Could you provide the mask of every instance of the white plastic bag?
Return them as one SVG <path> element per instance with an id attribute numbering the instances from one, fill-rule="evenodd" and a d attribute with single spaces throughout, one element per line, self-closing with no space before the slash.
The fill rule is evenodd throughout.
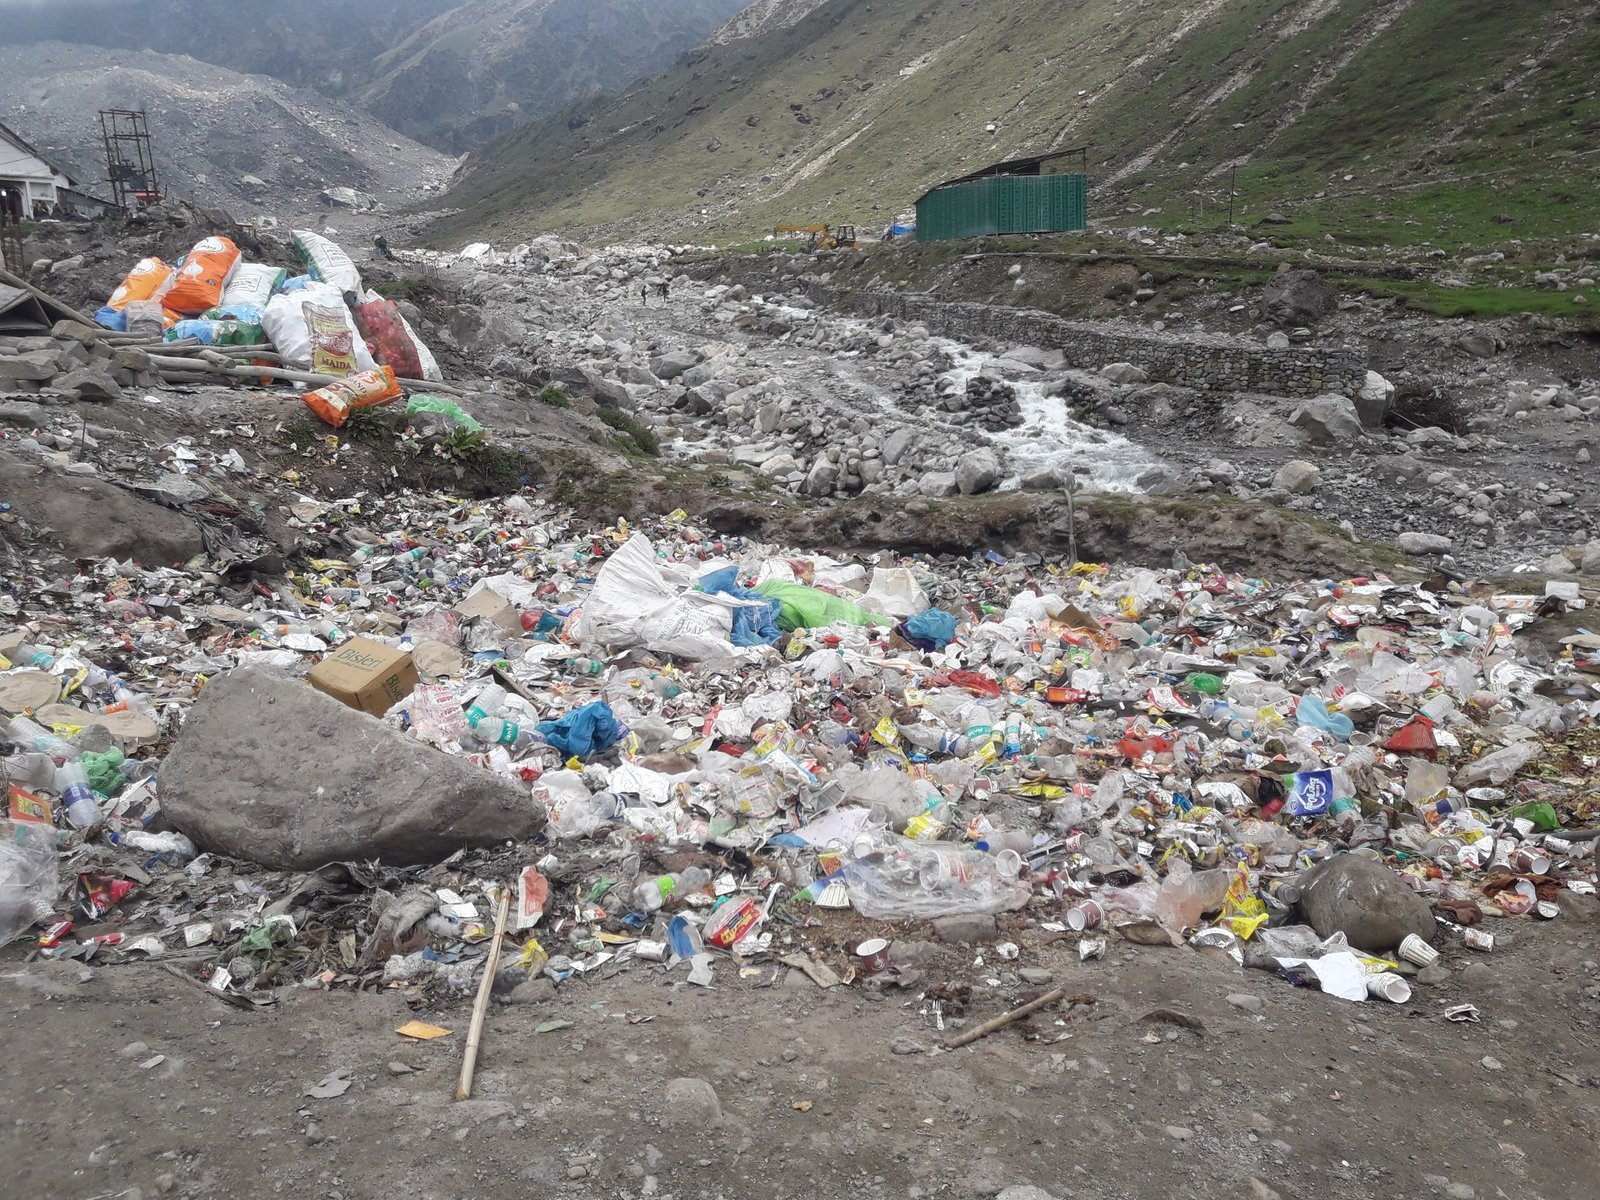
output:
<path id="1" fill-rule="evenodd" d="M 869 588 L 859 601 L 862 608 L 901 621 L 924 611 L 930 606 L 928 600 L 914 573 L 906 568 L 880 568 L 873 569 Z"/>
<path id="2" fill-rule="evenodd" d="M 30 927 L 53 914 L 58 886 L 58 872 L 54 828 L 43 823 L 2 820 L 0 824 L 0 946 L 5 946 Z"/>
<path id="3" fill-rule="evenodd" d="M 360 275 L 349 255 L 330 239 L 309 231 L 295 231 L 293 235 L 297 250 L 308 269 L 318 280 L 331 285 L 341 293 L 354 292 L 359 296 L 363 290 Z"/>
<path id="4" fill-rule="evenodd" d="M 221 307 L 247 307 L 264 308 L 285 279 L 287 273 L 282 269 L 262 264 L 246 263 L 241 262 L 235 269 L 223 291 Z"/>
<path id="5" fill-rule="evenodd" d="M 534 790 L 535 798 L 546 805 L 549 815 L 549 830 L 558 838 L 586 837 L 603 826 L 617 814 L 616 798 L 604 793 L 592 795 L 581 773 L 569 770 L 545 773 Z"/>
<path id="6" fill-rule="evenodd" d="M 326 284 L 313 283 L 296 291 L 272 297 L 263 311 L 262 323 L 264 332 L 282 357 L 286 366 L 303 370 L 319 370 L 339 376 L 376 369 L 377 365 L 357 329 L 350 311 L 336 288 Z"/>
<path id="7" fill-rule="evenodd" d="M 575 630 L 583 643 L 622 647 L 643 646 L 655 652 L 693 659 L 736 657 L 744 653 L 732 645 L 732 609 L 740 602 L 674 587 L 657 562 L 653 546 L 645 536 L 636 534 L 602 566 Z"/>
<path id="8" fill-rule="evenodd" d="M 854 911 L 870 920 L 929 919 L 943 916 L 991 913 L 1020 909 L 1026 905 L 1032 892 L 1029 883 L 1001 875 L 997 856 L 946 842 L 922 843 L 891 837 L 880 851 L 850 863 L 841 874 Z"/>

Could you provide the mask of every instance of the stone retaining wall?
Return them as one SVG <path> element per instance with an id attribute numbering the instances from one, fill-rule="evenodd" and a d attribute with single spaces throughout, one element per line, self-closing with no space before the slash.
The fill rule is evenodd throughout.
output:
<path id="1" fill-rule="evenodd" d="M 1035 310 L 940 301 L 920 295 L 842 290 L 813 284 L 810 297 L 817 303 L 866 316 L 889 316 L 923 325 L 938 335 L 968 342 L 986 339 L 1063 351 L 1072 367 L 1092 371 L 1114 362 L 1129 362 L 1145 370 L 1153 381 L 1202 390 L 1307 397 L 1326 393 L 1353 394 L 1364 384 L 1367 370 L 1365 351 L 1350 347 L 1277 349 L 1217 336 L 1133 331 L 1103 323 L 1070 320 Z"/>

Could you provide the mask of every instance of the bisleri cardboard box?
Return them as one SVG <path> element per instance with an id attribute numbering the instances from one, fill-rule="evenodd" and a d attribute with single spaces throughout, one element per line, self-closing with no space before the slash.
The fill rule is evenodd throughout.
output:
<path id="1" fill-rule="evenodd" d="M 410 653 L 358 636 L 331 651 L 306 677 L 311 686 L 355 709 L 381 717 L 397 702 L 409 695 L 418 682 L 419 675 Z"/>

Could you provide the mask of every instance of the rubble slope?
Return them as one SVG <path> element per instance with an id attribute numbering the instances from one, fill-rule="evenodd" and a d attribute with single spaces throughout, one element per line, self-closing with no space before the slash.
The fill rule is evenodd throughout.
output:
<path id="1" fill-rule="evenodd" d="M 252 6 L 249 22 L 238 21 L 234 6 L 218 0 L 159 0 L 136 6 L 109 6 L 97 0 L 65 0 L 56 4 L 6 9 L 5 41 L 18 44 L 64 41 L 124 51 L 148 50 L 183 55 L 241 72 L 260 74 L 363 106 L 386 122 L 445 152 L 458 153 L 514 127 L 529 116 L 544 116 L 597 93 L 616 91 L 668 67 L 747 3 L 743 0 L 494 0 L 490 3 L 462 3 L 457 0 L 343 0 L 334 6 L 314 0 L 265 0 Z M 222 36 L 196 36 L 197 29 L 226 31 Z"/>
<path id="2" fill-rule="evenodd" d="M 388 202 L 417 199 L 446 179 L 451 164 L 444 156 L 389 129 L 359 109 L 261 76 L 249 76 L 182 56 L 105 50 L 59 42 L 28 46 L 0 46 L 0 117 L 95 193 L 107 192 L 98 110 L 113 107 L 147 109 L 158 169 L 167 193 L 245 214 L 265 213 L 285 220 L 317 208 L 323 188 L 353 187 Z"/>

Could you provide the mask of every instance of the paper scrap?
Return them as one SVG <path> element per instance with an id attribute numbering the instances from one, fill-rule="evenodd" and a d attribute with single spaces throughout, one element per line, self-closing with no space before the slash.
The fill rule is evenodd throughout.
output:
<path id="1" fill-rule="evenodd" d="M 452 1031 L 445 1028 L 419 1021 L 413 1020 L 398 1028 L 395 1032 L 399 1035 L 421 1041 L 432 1040 L 450 1035 Z"/>

